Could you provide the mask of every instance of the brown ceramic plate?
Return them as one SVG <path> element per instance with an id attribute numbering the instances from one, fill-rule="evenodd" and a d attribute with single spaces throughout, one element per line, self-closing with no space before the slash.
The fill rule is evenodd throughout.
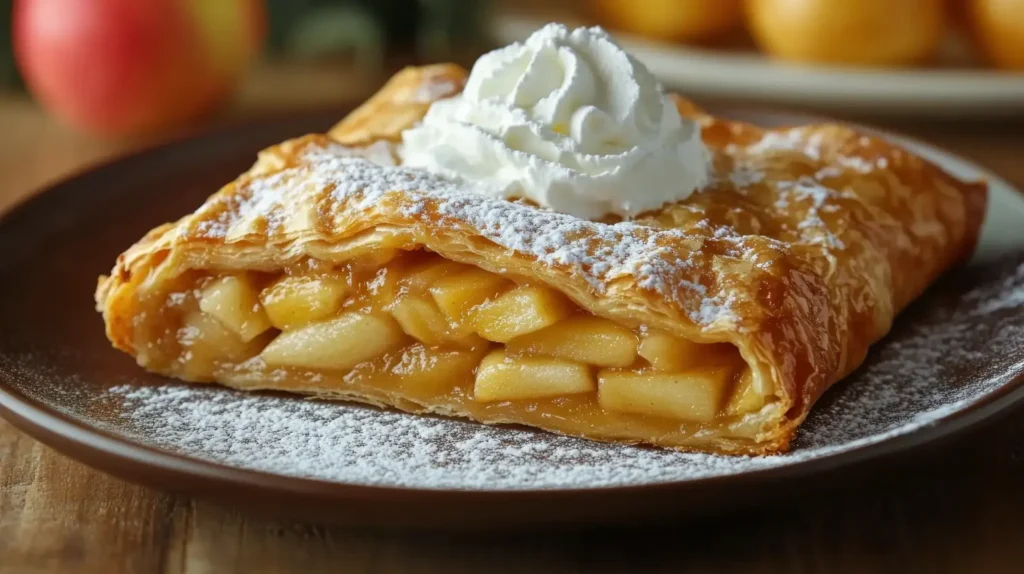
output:
<path id="1" fill-rule="evenodd" d="M 37 439 L 92 466 L 134 481 L 206 496 L 242 506 L 366 523 L 411 525 L 553 523 L 687 515 L 760 500 L 840 468 L 930 442 L 992 417 L 1024 399 L 1024 213 L 1024 200 L 1004 182 L 957 158 L 910 142 L 963 177 L 990 177 L 993 187 L 992 210 L 976 262 L 945 279 L 900 317 L 892 334 L 876 346 L 865 366 L 824 396 L 803 427 L 790 455 L 739 459 L 595 443 L 516 428 L 494 427 L 272 394 L 241 394 L 213 386 L 190 386 L 145 374 L 130 358 L 110 348 L 91 299 L 97 275 L 108 271 L 116 256 L 151 227 L 191 211 L 213 191 L 249 166 L 260 148 L 292 136 L 325 129 L 342 114 L 335 112 L 246 125 L 156 148 L 95 169 L 60 183 L 7 214 L 0 223 L 0 414 Z M 765 124 L 793 123 L 793 116 L 729 114 Z"/>

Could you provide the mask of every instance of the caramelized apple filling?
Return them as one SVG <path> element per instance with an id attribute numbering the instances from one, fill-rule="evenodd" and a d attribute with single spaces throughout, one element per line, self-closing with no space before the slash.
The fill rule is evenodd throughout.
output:
<path id="1" fill-rule="evenodd" d="M 641 440 L 645 437 L 695 437 L 711 423 L 740 436 L 756 432 L 737 423 L 747 414 L 757 412 L 774 398 L 756 390 L 750 370 L 733 345 L 695 343 L 643 325 L 629 325 L 589 314 L 557 290 L 447 260 L 426 251 L 395 253 L 328 269 L 314 262 L 279 274 L 194 272 L 179 279 L 180 284 L 162 299 L 165 322 L 174 330 L 147 342 L 147 360 L 163 360 L 180 377 L 200 381 L 219 381 L 248 389 L 262 386 L 341 397 L 354 397 L 413 410 L 468 414 L 489 422 L 521 422 L 572 434 Z"/>

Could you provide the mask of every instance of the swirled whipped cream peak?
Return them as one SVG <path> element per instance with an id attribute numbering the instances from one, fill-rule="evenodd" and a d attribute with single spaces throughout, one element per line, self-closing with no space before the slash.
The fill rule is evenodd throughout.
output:
<path id="1" fill-rule="evenodd" d="M 709 178 L 709 156 L 696 123 L 682 117 L 650 71 L 619 47 L 602 28 L 570 28 L 550 23 L 524 41 L 485 54 L 475 64 L 462 94 L 433 104 L 419 125 L 403 132 L 402 163 L 464 180 L 469 188 L 483 194 L 507 198 L 524 198 L 550 209 L 592 220 L 613 214 L 627 218 L 684 199 L 705 185 Z"/>

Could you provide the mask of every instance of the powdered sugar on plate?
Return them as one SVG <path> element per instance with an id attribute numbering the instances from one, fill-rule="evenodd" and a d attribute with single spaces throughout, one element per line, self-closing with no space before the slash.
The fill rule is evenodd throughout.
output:
<path id="1" fill-rule="evenodd" d="M 790 454 L 766 457 L 727 457 L 597 443 L 518 428 L 489 427 L 463 421 L 419 416 L 352 405 L 274 395 L 246 394 L 211 386 L 119 384 L 100 398 L 120 414 L 109 426 L 130 440 L 196 459 L 270 473 L 351 484 L 432 489 L 515 490 L 647 485 L 733 475 L 828 457 L 910 433 L 956 413 L 1017 382 L 1024 369 L 1024 263 L 957 295 L 958 303 L 949 306 L 949 293 L 939 292 L 912 308 L 891 336 L 879 345 L 863 367 L 825 396 L 803 426 Z"/>

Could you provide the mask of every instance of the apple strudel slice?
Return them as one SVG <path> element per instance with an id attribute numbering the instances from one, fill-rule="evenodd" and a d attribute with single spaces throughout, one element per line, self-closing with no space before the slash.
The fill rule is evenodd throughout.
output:
<path id="1" fill-rule="evenodd" d="M 273 389 L 473 419 L 484 423 L 517 423 L 590 439 L 735 454 L 783 452 L 818 396 L 861 364 L 869 346 L 888 331 L 895 316 L 947 268 L 968 257 L 977 238 L 986 198 L 986 186 L 959 182 L 935 166 L 887 142 L 835 124 L 771 130 L 710 117 L 682 98 L 675 100 L 683 114 L 699 122 L 714 165 L 711 189 L 629 220 L 592 221 L 539 208 L 529 202 L 495 199 L 468 192 L 450 178 L 399 165 L 401 132 L 419 122 L 432 101 L 459 93 L 467 73 L 453 65 L 404 70 L 367 104 L 326 134 L 301 137 L 264 150 L 251 170 L 216 193 L 194 213 L 150 232 L 118 258 L 110 276 L 101 278 L 95 295 L 111 341 L 147 370 L 189 381 L 218 383 L 245 390 Z"/>

